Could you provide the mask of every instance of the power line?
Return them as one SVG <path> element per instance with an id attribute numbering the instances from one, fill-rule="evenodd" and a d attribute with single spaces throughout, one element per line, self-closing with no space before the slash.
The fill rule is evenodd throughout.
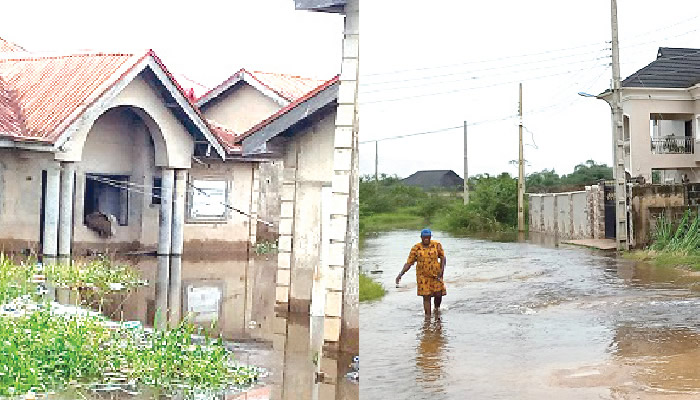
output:
<path id="1" fill-rule="evenodd" d="M 106 177 L 93 174 L 85 173 L 84 176 L 89 179 L 114 187 L 147 196 L 163 199 L 162 195 L 146 191 L 147 188 L 152 189 L 157 188 L 156 186 L 146 185 L 141 185 L 134 182 L 124 181 L 111 179 Z M 227 203 L 214 200 L 214 202 L 208 202 L 203 205 L 222 205 L 228 209 L 250 218 L 254 218 L 258 222 L 270 227 L 275 225 L 271 222 L 263 220 L 234 207 Z M 195 186 L 189 182 L 186 182 L 186 185 L 211 199 L 211 195 L 204 190 Z"/>
<path id="2" fill-rule="evenodd" d="M 457 72 L 445 73 L 444 74 L 413 77 L 402 78 L 376 82 L 363 82 L 359 84 L 362 86 L 371 86 L 410 81 L 431 79 L 450 76 L 470 74 L 478 72 L 486 72 L 520 67 L 526 65 L 539 64 L 562 58 L 562 57 L 518 63 L 516 64 L 510 64 L 478 69 L 470 69 Z M 534 68 L 522 70 L 525 71 L 550 68 L 554 68 L 558 66 L 575 64 L 594 61 L 609 57 L 608 55 L 591 58 L 590 56 L 584 60 L 573 61 L 564 63 L 556 63 L 552 66 Z M 608 48 L 604 48 L 595 51 L 581 54 L 591 54 L 602 53 L 610 49 Z M 498 75 L 496 74 L 491 74 L 489 76 Z"/>
<path id="3" fill-rule="evenodd" d="M 359 142 L 359 144 L 364 144 L 397 139 L 422 135 L 443 132 L 452 130 L 457 129 L 462 129 L 464 125 L 459 125 L 459 126 L 444 128 L 423 132 L 387 137 L 379 139 L 363 141 Z"/>
<path id="4" fill-rule="evenodd" d="M 363 74 L 362 79 L 373 76 L 392 75 L 407 72 L 422 71 L 456 67 L 467 65 L 479 64 L 493 62 L 511 59 L 516 59 L 563 52 L 585 48 L 594 46 L 609 45 L 610 41 L 592 42 L 588 44 L 533 53 L 529 53 L 483 60 L 472 61 L 452 64 L 424 67 L 391 71 L 387 71 L 368 74 Z M 700 14 L 664 27 L 636 34 L 635 37 L 646 36 L 661 31 L 670 29 L 684 24 L 694 20 L 700 18 Z M 677 35 L 640 43 L 639 45 L 661 40 L 685 35 L 697 31 L 696 29 Z M 555 59 L 571 57 L 578 55 L 588 54 L 593 52 L 584 52 L 576 54 L 560 57 L 551 58 L 544 61 Z M 622 49 L 628 46 L 621 46 Z"/>
<path id="5" fill-rule="evenodd" d="M 377 142 L 404 138 L 442 132 L 458 129 L 463 129 L 465 124 L 461 124 L 460 126 L 444 128 L 428 131 L 409 134 L 405 134 L 364 141 L 359 142 L 359 144 L 364 144 Z M 516 118 L 518 115 L 510 115 L 510 116 L 491 119 L 468 123 L 467 126 L 474 126 L 486 124 L 494 122 L 504 121 L 510 119 Z"/>
<path id="6" fill-rule="evenodd" d="M 459 129 L 463 129 L 464 125 L 463 124 L 458 126 L 443 128 L 427 131 L 393 136 L 370 140 L 361 141 L 359 144 L 375 143 L 381 141 L 400 139 L 410 137 L 444 132 Z M 498 122 L 516 118 L 518 115 L 509 115 L 509 116 L 491 119 L 468 123 L 467 126 L 475 126 L 494 122 Z M 527 110 L 527 114 L 539 113 L 554 107 L 561 106 L 561 103 L 555 102 L 554 104 L 544 107 Z M 607 71 L 607 67 L 591 81 L 589 83 L 589 87 L 603 75 Z M 579 100 L 579 97 L 574 100 L 564 105 L 564 106 L 568 106 Z M 534 135 L 533 137 L 533 144 L 534 142 Z"/>
<path id="7" fill-rule="evenodd" d="M 501 82 L 493 84 L 475 87 L 463 88 L 440 92 L 422 94 L 397 98 L 384 99 L 371 101 L 365 101 L 360 103 L 361 105 L 381 103 L 389 102 L 402 101 L 417 98 L 436 96 L 474 90 L 487 88 L 505 85 L 513 83 L 529 81 L 547 78 L 557 76 L 567 75 L 574 72 L 588 70 L 592 68 L 586 68 L 582 69 L 555 74 L 544 75 L 527 79 L 520 79 L 512 81 Z"/>
<path id="8" fill-rule="evenodd" d="M 390 71 L 368 74 L 364 74 L 363 77 L 377 76 L 398 74 L 406 72 L 422 71 L 455 67 L 467 65 L 480 64 L 505 60 L 522 58 L 548 54 L 582 48 L 587 47 L 605 45 L 606 42 L 597 42 L 592 44 L 555 50 L 551 50 L 542 52 L 502 57 L 491 59 L 473 61 L 460 63 L 428 67 L 424 67 L 409 69 Z M 597 52 L 597 51 L 586 52 L 570 55 L 551 58 L 544 61 L 571 57 Z"/>
<path id="9" fill-rule="evenodd" d="M 480 76 L 474 76 L 464 79 L 448 80 L 444 80 L 437 82 L 429 82 L 406 86 L 402 86 L 385 88 L 381 88 L 370 90 L 362 90 L 361 93 L 366 94 L 386 91 L 397 90 L 427 86 L 446 84 L 458 82 L 472 81 L 486 79 L 506 75 L 512 76 L 518 74 L 526 72 L 554 69 L 569 65 L 589 63 L 598 61 L 609 58 L 609 56 L 603 56 L 592 59 L 583 60 L 567 63 L 526 69 L 514 71 L 510 71 Z M 443 77 L 470 74 L 470 72 L 460 72 L 458 73 L 448 74 L 432 77 L 426 77 L 404 80 L 389 81 L 384 83 L 402 83 L 421 80 L 433 79 L 436 77 Z M 373 86 L 375 84 L 369 84 Z"/>

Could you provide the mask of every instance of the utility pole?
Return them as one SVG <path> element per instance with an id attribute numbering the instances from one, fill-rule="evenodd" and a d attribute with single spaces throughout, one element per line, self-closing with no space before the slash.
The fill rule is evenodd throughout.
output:
<path id="1" fill-rule="evenodd" d="M 375 182 L 378 186 L 378 142 L 379 141 L 375 140 Z"/>
<path id="2" fill-rule="evenodd" d="M 626 179 L 624 165 L 623 118 L 621 102 L 621 92 L 619 57 L 618 31 L 617 14 L 617 0 L 611 0 L 612 56 L 612 97 L 613 129 L 613 178 L 615 182 L 616 237 L 617 250 L 629 250 L 629 244 L 627 238 L 627 216 L 626 193 Z"/>
<path id="3" fill-rule="evenodd" d="M 524 221 L 524 204 L 523 202 L 525 189 L 524 174 L 523 145 L 523 123 L 522 90 L 522 82 L 519 85 L 519 148 L 519 163 L 518 192 L 518 232 L 524 232 L 525 228 Z"/>
<path id="4" fill-rule="evenodd" d="M 468 177 L 468 156 L 467 147 L 468 149 L 467 142 L 467 121 L 464 121 L 464 190 L 463 199 L 465 205 L 469 203 L 469 198 Z"/>

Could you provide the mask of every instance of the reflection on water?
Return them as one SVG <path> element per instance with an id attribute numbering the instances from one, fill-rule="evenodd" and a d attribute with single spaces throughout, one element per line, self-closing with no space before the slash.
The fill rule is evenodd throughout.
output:
<path id="1" fill-rule="evenodd" d="M 700 308 L 699 277 L 697 273 L 671 268 L 661 268 L 616 258 L 604 253 L 580 248 L 558 247 L 556 243 L 531 237 L 528 242 L 495 242 L 472 238 L 455 238 L 435 232 L 433 237 L 442 243 L 448 258 L 445 279 L 450 289 L 439 318 L 424 321 L 420 299 L 415 292 L 415 276 L 407 275 L 398 289 L 393 283 L 409 249 L 417 240 L 414 232 L 395 232 L 367 239 L 361 252 L 361 266 L 386 287 L 389 293 L 380 301 L 361 305 L 361 355 L 363 359 L 362 398 L 402 400 L 463 399 L 700 399 L 700 324 L 697 317 Z"/>
<path id="2" fill-rule="evenodd" d="M 442 381 L 446 372 L 445 367 L 447 355 L 446 347 L 447 340 L 443 332 L 443 328 L 442 319 L 438 310 L 433 317 L 425 318 L 419 337 L 419 343 L 417 347 L 416 361 L 416 365 L 419 371 L 418 377 L 418 381 L 423 383 L 426 388 L 433 387 L 435 392 L 440 393 L 442 386 Z"/>
<path id="3" fill-rule="evenodd" d="M 290 314 L 281 316 L 274 313 L 274 275 L 261 270 L 274 270 L 276 258 L 255 261 L 255 270 L 249 270 L 249 264 L 244 260 L 182 260 L 182 315 L 189 314 L 197 324 L 230 341 L 227 345 L 233 352 L 236 362 L 265 368 L 269 373 L 257 386 L 243 392 L 235 391 L 224 394 L 204 394 L 200 399 L 251 400 L 357 400 L 359 396 L 359 385 L 344 378 L 354 355 L 327 353 L 321 349 L 323 320 L 313 320 L 307 315 Z M 155 257 L 140 257 L 121 261 L 135 266 L 151 284 L 133 292 L 114 295 L 104 306 L 104 313 L 117 320 L 136 320 L 151 327 L 155 313 L 155 283 L 157 263 Z M 173 397 L 158 392 L 157 388 L 138 388 L 139 394 L 133 395 L 121 390 L 98 392 L 87 390 L 73 390 L 50 397 L 62 400 L 87 399 L 131 400 L 164 399 Z"/>

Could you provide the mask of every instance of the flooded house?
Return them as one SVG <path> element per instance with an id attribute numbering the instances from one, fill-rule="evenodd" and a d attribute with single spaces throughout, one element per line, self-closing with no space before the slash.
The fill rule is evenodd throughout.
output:
<path id="1" fill-rule="evenodd" d="M 259 165 L 267 166 L 263 182 L 278 181 L 285 152 L 251 151 L 244 154 L 240 137 L 258 141 L 263 127 L 313 98 L 338 79 L 327 82 L 276 74 L 239 72 L 200 99 L 198 108 L 152 51 L 136 54 L 106 53 L 32 54 L 18 48 L 3 52 L 0 61 L 0 246 L 3 252 L 35 254 L 45 262 L 62 261 L 98 253 L 153 255 L 138 262 L 153 285 L 143 298 L 134 299 L 128 317 L 152 321 L 157 310 L 168 309 L 173 324 L 183 313 L 205 309 L 198 313 L 203 321 L 218 319 L 230 336 L 244 336 L 255 317 L 251 314 L 253 294 L 281 297 L 275 282 L 294 281 L 292 298 L 301 305 L 293 310 L 309 313 L 312 272 L 301 266 L 298 278 L 286 277 L 275 267 L 271 279 L 256 282 L 252 253 L 259 225 L 276 235 L 281 217 L 285 217 L 284 191 L 265 190 L 261 197 Z M 326 171 L 324 180 L 331 182 L 334 122 L 327 118 L 317 129 L 330 132 L 331 139 L 316 134 L 306 143 L 324 167 L 310 169 Z M 257 218 L 258 197 L 269 198 L 272 211 L 263 218 Z M 317 126 L 318 113 L 297 116 L 296 126 Z M 280 260 L 292 241 L 287 231 L 280 243 Z M 307 225 L 305 234 L 320 238 L 320 219 L 317 226 Z M 324 114 L 334 105 L 335 97 L 324 97 Z M 298 257 L 303 257 L 306 247 L 296 247 Z M 320 249 L 320 243 L 310 243 L 311 249 Z M 300 236 L 296 243 L 301 246 L 306 240 Z"/>

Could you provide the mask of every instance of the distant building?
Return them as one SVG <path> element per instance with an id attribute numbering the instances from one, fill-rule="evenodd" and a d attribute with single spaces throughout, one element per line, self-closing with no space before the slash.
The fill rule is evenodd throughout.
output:
<path id="1" fill-rule="evenodd" d="M 406 178 L 401 180 L 402 183 L 409 186 L 415 186 L 423 188 L 425 190 L 439 190 L 443 191 L 448 190 L 454 190 L 461 189 L 464 184 L 464 180 L 452 170 L 430 170 L 428 171 L 419 171 Z"/>

